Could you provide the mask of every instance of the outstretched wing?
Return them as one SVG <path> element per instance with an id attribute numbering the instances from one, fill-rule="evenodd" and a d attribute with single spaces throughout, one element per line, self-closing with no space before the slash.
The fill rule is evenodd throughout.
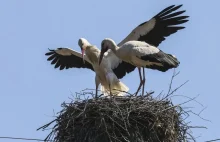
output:
<path id="1" fill-rule="evenodd" d="M 177 31 L 186 28 L 182 26 L 176 26 L 185 23 L 189 20 L 186 19 L 190 16 L 181 16 L 185 11 L 186 10 L 180 11 L 176 11 L 183 5 L 174 6 L 176 5 L 171 5 L 160 12 L 148 21 L 145 22 L 136 27 L 126 38 L 121 41 L 118 45 L 119 46 L 123 45 L 125 42 L 133 40 L 142 41 L 144 41 L 148 43 L 157 47 L 165 38 L 172 34 L 177 32 Z"/>
<path id="2" fill-rule="evenodd" d="M 50 50 L 49 48 L 49 52 L 48 52 L 44 55 L 49 56 L 47 60 L 50 61 L 51 61 L 52 66 L 54 63 L 56 69 L 57 68 L 59 67 L 60 70 L 62 70 L 65 68 L 67 69 L 70 68 L 87 68 L 93 70 L 94 70 L 91 63 L 90 62 L 87 58 L 85 54 L 84 58 L 85 56 L 85 62 L 84 64 L 81 55 L 82 54 L 69 48 L 58 48 L 55 50 Z"/>

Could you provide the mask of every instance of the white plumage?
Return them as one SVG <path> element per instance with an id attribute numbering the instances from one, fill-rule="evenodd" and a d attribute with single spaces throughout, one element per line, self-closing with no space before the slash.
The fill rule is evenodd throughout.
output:
<path id="1" fill-rule="evenodd" d="M 100 83 L 101 83 L 102 87 L 101 86 L 101 91 L 105 94 L 124 95 L 129 89 L 126 85 L 121 82 L 113 72 L 112 68 L 111 67 L 111 63 L 108 58 L 110 56 L 106 56 L 104 57 L 104 61 L 100 66 L 98 63 L 98 59 L 100 55 L 100 50 L 96 47 L 92 45 L 82 46 L 79 43 L 80 47 L 84 47 L 85 53 L 87 57 L 91 63 L 93 67 L 96 74 L 95 85 L 96 83 L 96 95 L 97 93 L 97 89 Z M 80 39 L 79 41 L 86 40 L 84 39 Z"/>
<path id="2" fill-rule="evenodd" d="M 99 61 L 100 64 L 102 61 L 102 55 L 110 49 L 116 56 L 126 62 L 138 67 L 140 78 L 140 84 L 136 93 L 140 90 L 141 85 L 143 85 L 142 95 L 144 92 L 145 77 L 144 68 L 148 68 L 161 71 L 164 72 L 172 68 L 176 68 L 179 64 L 179 61 L 173 56 L 169 54 L 167 54 L 162 51 L 154 46 L 148 44 L 144 42 L 136 41 L 131 41 L 127 42 L 120 47 L 118 47 L 114 41 L 111 39 L 107 38 L 102 41 L 101 46 L 101 53 Z M 141 73 L 140 68 L 143 67 L 143 80 Z"/>

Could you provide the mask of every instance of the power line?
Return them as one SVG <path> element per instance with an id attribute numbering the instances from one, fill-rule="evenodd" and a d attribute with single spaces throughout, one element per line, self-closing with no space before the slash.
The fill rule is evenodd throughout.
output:
<path id="1" fill-rule="evenodd" d="M 214 140 L 204 141 L 207 142 L 211 142 L 220 141 L 220 139 L 216 139 Z"/>
<path id="2" fill-rule="evenodd" d="M 13 137 L 0 137 L 0 139 L 10 139 L 23 140 L 27 140 L 38 141 L 51 142 L 52 142 L 52 140 L 48 140 L 46 141 L 41 139 L 27 138 Z"/>

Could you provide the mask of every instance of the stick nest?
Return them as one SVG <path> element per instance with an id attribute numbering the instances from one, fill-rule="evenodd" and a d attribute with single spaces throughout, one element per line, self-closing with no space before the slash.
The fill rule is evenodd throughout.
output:
<path id="1" fill-rule="evenodd" d="M 121 97 L 115 97 L 111 98 L 107 97 L 102 97 L 89 99 L 77 100 L 73 101 L 70 103 L 62 103 L 62 110 L 56 118 L 55 120 L 43 126 L 38 129 L 45 129 L 49 127 L 54 121 L 55 123 L 51 133 L 46 137 L 45 141 L 66 142 L 170 142 L 185 141 L 188 128 L 183 121 L 182 116 L 184 113 L 180 106 L 174 106 L 169 99 L 157 99 L 152 97 L 148 93 L 144 96 L 133 96 L 129 95 Z"/>

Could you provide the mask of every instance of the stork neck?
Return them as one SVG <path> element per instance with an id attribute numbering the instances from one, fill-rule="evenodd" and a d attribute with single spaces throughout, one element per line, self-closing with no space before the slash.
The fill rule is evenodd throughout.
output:
<path id="1" fill-rule="evenodd" d="M 113 44 L 111 49 L 113 52 L 113 53 L 117 54 L 117 51 L 119 48 L 117 45 Z"/>
<path id="2" fill-rule="evenodd" d="M 98 57 L 99 52 L 100 52 L 98 48 L 94 46 L 87 46 L 86 50 L 86 54 L 93 53 L 91 54 L 96 54 Z"/>
<path id="3" fill-rule="evenodd" d="M 99 52 L 101 51 L 97 50 L 99 49 L 94 46 L 87 46 L 86 51 L 86 55 L 90 61 L 91 62 L 94 64 L 94 63 L 98 63 Z"/>

